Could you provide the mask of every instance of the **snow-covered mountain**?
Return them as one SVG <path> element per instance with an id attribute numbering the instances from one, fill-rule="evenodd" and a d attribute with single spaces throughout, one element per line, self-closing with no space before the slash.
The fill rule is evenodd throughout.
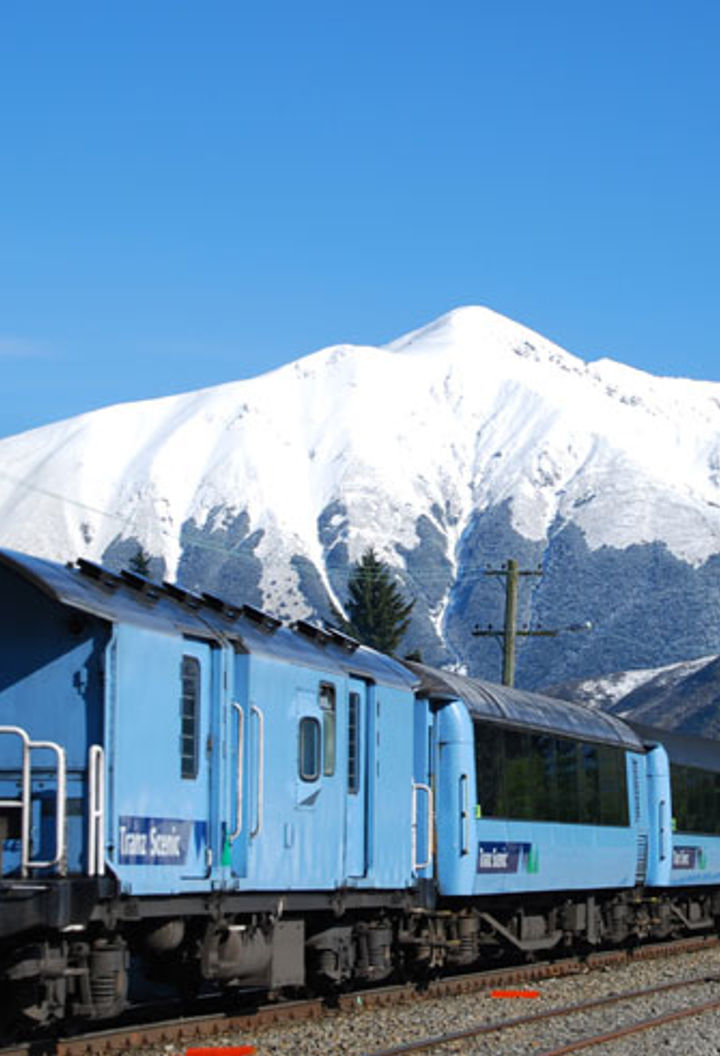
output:
<path id="1" fill-rule="evenodd" d="M 472 637 L 473 625 L 502 624 L 502 591 L 485 570 L 515 556 L 526 570 L 542 567 L 544 574 L 521 581 L 521 622 L 560 628 L 592 620 L 592 631 L 525 640 L 518 657 L 518 683 L 535 686 L 622 668 L 645 667 L 720 651 L 720 384 L 656 377 L 608 360 L 586 363 L 528 329 L 485 308 L 467 306 L 383 347 L 335 345 L 260 377 L 157 400 L 114 406 L 0 441 L 0 544 L 63 560 L 82 555 L 118 566 L 141 544 L 154 555 L 154 574 L 261 605 L 283 616 L 328 616 L 331 604 L 342 604 L 349 563 L 372 544 L 417 599 L 407 648 L 420 647 L 426 660 L 461 665 L 492 677 L 499 673 L 499 652 L 493 639 Z"/>
<path id="2" fill-rule="evenodd" d="M 598 707 L 637 723 L 720 739 L 720 656 L 710 656 L 653 669 L 620 672 L 603 677 L 587 679 L 545 688 L 550 695 L 593 707 Z"/>

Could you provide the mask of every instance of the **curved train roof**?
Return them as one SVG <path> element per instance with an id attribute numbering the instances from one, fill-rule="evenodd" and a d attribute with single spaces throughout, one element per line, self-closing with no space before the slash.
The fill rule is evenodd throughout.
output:
<path id="1" fill-rule="evenodd" d="M 644 743 L 631 728 L 615 716 L 581 705 L 428 667 L 414 662 L 407 662 L 407 666 L 421 679 L 419 694 L 436 699 L 459 699 L 464 702 L 473 716 L 483 720 L 518 727 L 547 731 L 572 738 L 600 742 L 642 751 Z"/>
<path id="2" fill-rule="evenodd" d="M 0 548 L 0 566 L 11 570 L 56 602 L 113 624 L 131 624 L 173 635 L 187 635 L 220 643 L 229 643 L 239 651 L 319 668 L 330 673 L 356 674 L 382 684 L 412 689 L 418 681 L 408 669 L 393 659 L 363 646 L 348 636 L 300 620 L 290 626 L 252 606 L 231 603 L 208 594 L 196 594 L 172 584 L 157 584 L 129 571 L 117 575 L 91 562 L 80 559 L 76 565 L 65 565 L 15 551 Z"/>

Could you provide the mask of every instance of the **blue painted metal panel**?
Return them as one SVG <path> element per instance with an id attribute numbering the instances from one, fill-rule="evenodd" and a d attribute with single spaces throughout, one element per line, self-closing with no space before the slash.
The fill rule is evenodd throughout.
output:
<path id="1" fill-rule="evenodd" d="M 720 883 L 720 837 L 676 832 L 672 835 L 669 876 L 668 885 L 674 887 L 716 885 Z"/>
<path id="2" fill-rule="evenodd" d="M 247 697 L 243 702 L 245 727 L 243 835 L 233 846 L 234 885 L 247 890 L 329 890 L 348 884 L 364 887 L 406 887 L 413 881 L 410 865 L 410 825 L 412 766 L 412 741 L 408 734 L 413 698 L 409 692 L 391 687 L 370 686 L 358 679 L 341 678 L 335 671 L 288 664 L 253 656 L 245 658 Z M 299 771 L 300 721 L 313 720 L 324 731 L 326 716 L 319 697 L 320 685 L 333 687 L 335 699 L 334 765 L 328 761 L 328 741 L 324 740 L 316 779 L 304 780 Z M 349 698 L 351 690 L 361 697 L 360 745 L 361 749 L 358 793 L 348 792 Z M 348 828 L 353 839 L 349 850 L 345 849 Z M 262 715 L 263 751 L 259 741 Z"/>
<path id="3" fill-rule="evenodd" d="M 671 805 L 669 763 L 667 753 L 661 745 L 648 751 L 646 758 L 648 816 L 649 824 L 649 843 L 648 866 L 646 877 L 649 886 L 665 887 L 669 884 L 672 858 Z"/>
<path id="4" fill-rule="evenodd" d="M 177 893 L 207 888 L 211 880 L 210 855 L 216 837 L 210 828 L 213 753 L 210 738 L 215 707 L 212 649 L 208 644 L 162 635 L 140 627 L 119 626 L 109 650 L 108 709 L 108 815 L 109 861 L 127 894 Z M 197 734 L 197 774 L 194 778 L 181 777 L 182 655 L 194 656 L 200 663 L 200 704 Z"/>
<path id="5" fill-rule="evenodd" d="M 0 725 L 22 727 L 32 740 L 51 740 L 65 750 L 67 763 L 67 860 L 70 873 L 84 871 L 86 839 L 87 759 L 89 746 L 102 740 L 102 688 L 104 649 L 110 630 L 97 620 L 61 607 L 11 568 L 0 566 L 0 640 L 4 644 L 0 672 Z M 55 754 L 44 749 L 34 749 L 31 753 L 33 814 L 31 837 L 34 858 L 52 859 L 56 853 L 55 834 L 57 780 Z M 0 798 L 20 799 L 22 750 L 19 736 L 0 736 Z M 20 868 L 20 840 L 9 840 L 4 842 L 3 875 L 14 875 Z"/>
<path id="6" fill-rule="evenodd" d="M 101 716 L 103 651 L 110 631 L 96 620 L 82 617 L 53 602 L 11 570 L 0 567 L 0 632 L 3 648 L 0 676 L 0 724 L 21 726 L 34 738 L 58 742 L 66 749 L 69 768 L 82 770 L 86 765 L 88 745 L 101 741 Z M 0 744 L 0 768 L 13 765 L 17 758 L 17 746 L 3 740 Z"/>
<path id="7" fill-rule="evenodd" d="M 435 753 L 434 736 L 434 724 L 428 701 L 420 699 L 415 701 L 413 717 L 413 768 L 415 809 L 414 870 L 415 875 L 424 879 L 432 878 L 434 870 L 433 857 L 434 836 L 433 787 L 435 779 L 433 762 Z"/>
<path id="8" fill-rule="evenodd" d="M 411 693 L 396 688 L 377 685 L 371 687 L 370 728 L 371 752 L 369 759 L 370 784 L 369 805 L 369 824 L 370 866 L 364 886 L 375 886 L 379 888 L 405 888 L 413 884 L 411 836 L 413 766 L 413 745 L 412 730 L 414 699 Z"/>
<path id="9" fill-rule="evenodd" d="M 315 720 L 322 729 L 323 714 L 319 701 L 320 683 L 335 687 L 336 702 L 343 699 L 344 684 L 333 672 L 292 665 L 252 656 L 249 663 L 247 712 L 248 718 L 246 789 L 248 828 L 247 873 L 243 887 L 254 889 L 321 889 L 335 886 L 343 876 L 344 789 L 345 774 L 338 771 L 337 754 L 333 767 L 326 752 L 321 755 L 316 779 L 305 781 L 299 775 L 299 723 L 303 718 Z"/>

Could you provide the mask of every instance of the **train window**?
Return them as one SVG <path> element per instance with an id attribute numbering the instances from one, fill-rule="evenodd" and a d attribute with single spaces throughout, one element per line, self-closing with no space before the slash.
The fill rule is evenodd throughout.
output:
<path id="1" fill-rule="evenodd" d="M 628 797 L 625 754 L 616 748 L 605 746 L 598 746 L 598 761 L 600 796 L 600 823 L 606 825 L 625 825 L 629 824 Z"/>
<path id="2" fill-rule="evenodd" d="M 348 700 L 348 768 L 347 772 L 348 790 L 349 794 L 357 794 L 360 786 L 360 694 L 351 691 Z"/>
<path id="3" fill-rule="evenodd" d="M 543 734 L 536 734 L 531 736 L 531 751 L 533 770 L 533 797 L 534 815 L 537 820 L 554 820 L 557 816 L 557 764 L 556 741 L 553 737 Z"/>
<path id="4" fill-rule="evenodd" d="M 627 788 L 624 753 L 620 749 L 595 745 L 537 732 L 532 734 L 478 722 L 475 726 L 475 752 L 477 799 L 480 817 L 502 817 L 512 819 L 572 823 L 628 825 Z"/>
<path id="5" fill-rule="evenodd" d="M 475 729 L 476 787 L 477 802 L 482 817 L 497 817 L 505 814 L 504 775 L 504 732 L 501 728 L 488 724 L 476 723 Z"/>
<path id="6" fill-rule="evenodd" d="M 198 772 L 198 754 L 200 695 L 200 664 L 196 657 L 183 656 L 181 667 L 181 733 L 180 742 L 181 764 L 181 779 L 196 779 Z"/>
<path id="7" fill-rule="evenodd" d="M 505 781 L 507 817 L 530 820 L 533 816 L 532 791 L 532 769 L 530 755 L 530 735 L 512 730 L 505 730 Z"/>
<path id="8" fill-rule="evenodd" d="M 323 726 L 323 774 L 330 777 L 335 773 L 336 757 L 336 707 L 335 688 L 333 684 L 321 683 L 319 690 L 319 703 L 322 710 Z"/>
<path id="9" fill-rule="evenodd" d="M 316 719 L 311 717 L 303 717 L 299 724 L 299 775 L 301 779 L 308 782 L 317 780 L 320 774 L 321 742 L 320 722 Z"/>
<path id="10" fill-rule="evenodd" d="M 720 797 L 720 774 L 693 767 L 670 764 L 672 808 L 677 831 L 691 833 L 720 834 L 720 815 L 718 808 Z"/>
<path id="11" fill-rule="evenodd" d="M 556 820 L 566 823 L 577 823 L 580 818 L 578 787 L 578 769 L 577 746 L 576 742 L 563 738 L 556 738 L 557 785 L 557 809 Z"/>
<path id="12" fill-rule="evenodd" d="M 579 820 L 585 824 L 597 824 L 600 817 L 600 796 L 597 746 L 593 744 L 580 744 L 581 763 L 580 774 L 580 807 Z"/>

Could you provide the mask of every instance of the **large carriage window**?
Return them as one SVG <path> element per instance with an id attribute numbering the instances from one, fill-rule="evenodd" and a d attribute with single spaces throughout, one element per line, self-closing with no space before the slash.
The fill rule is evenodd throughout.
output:
<path id="1" fill-rule="evenodd" d="M 310 717 L 305 717 L 300 720 L 299 727 L 299 777 L 305 781 L 316 781 L 320 774 L 320 763 L 321 749 L 320 724 L 317 719 Z"/>
<path id="2" fill-rule="evenodd" d="M 720 774 L 688 766 L 670 764 L 672 811 L 676 829 L 681 832 L 691 833 L 720 834 Z"/>
<path id="3" fill-rule="evenodd" d="M 483 723 L 475 723 L 475 741 L 477 800 L 480 816 L 599 825 L 628 825 L 628 800 L 624 752 L 620 748 L 578 742 L 570 738 L 514 730 Z"/>
<path id="4" fill-rule="evenodd" d="M 185 779 L 195 779 L 198 773 L 198 749 L 200 698 L 200 662 L 194 657 L 183 655 L 181 669 L 181 737 L 180 741 L 181 757 L 181 777 Z"/>
<path id="5" fill-rule="evenodd" d="M 335 773 L 336 755 L 336 706 L 335 687 L 331 684 L 321 683 L 319 690 L 319 703 L 322 710 L 323 726 L 323 774 L 330 777 Z"/>

